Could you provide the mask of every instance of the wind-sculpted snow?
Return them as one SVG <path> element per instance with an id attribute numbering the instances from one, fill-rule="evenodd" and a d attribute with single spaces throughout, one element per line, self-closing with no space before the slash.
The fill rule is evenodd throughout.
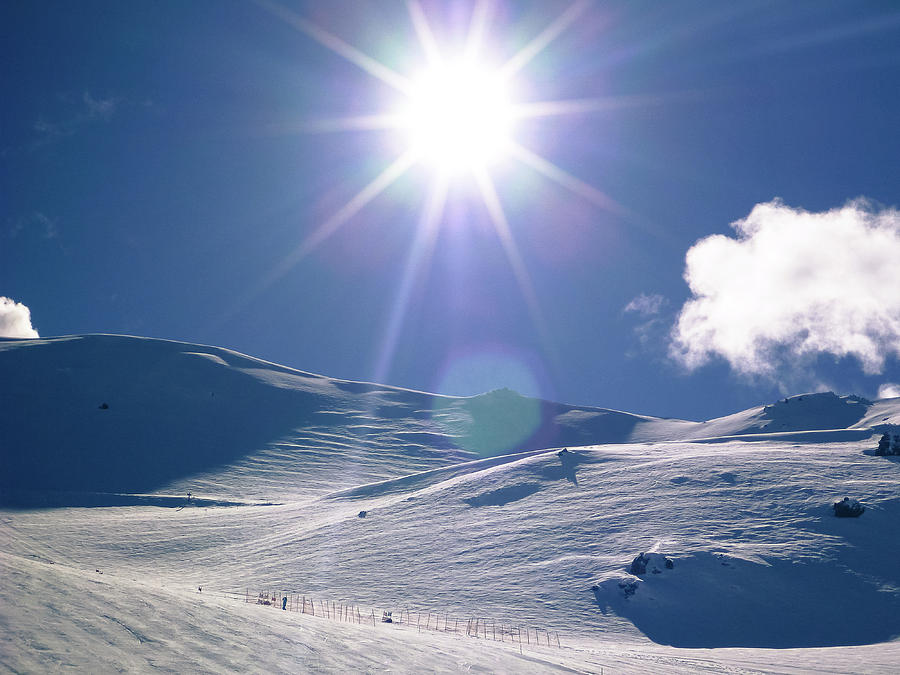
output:
<path id="1" fill-rule="evenodd" d="M 900 569 L 897 565 L 900 463 L 862 454 L 859 442 L 815 444 L 729 442 L 720 444 L 638 444 L 577 449 L 576 484 L 554 469 L 562 464 L 555 451 L 533 453 L 496 465 L 474 463 L 462 471 L 336 495 L 264 507 L 158 509 L 147 507 L 19 512 L 7 519 L 5 533 L 13 552 L 66 560 L 77 566 L 166 578 L 175 586 L 232 589 L 271 587 L 386 606 L 411 605 L 464 616 L 478 615 L 545 627 L 581 640 L 600 633 L 633 643 L 643 634 L 656 642 L 681 646 L 802 647 L 875 643 L 900 636 Z M 590 587 L 628 579 L 628 569 L 637 552 L 658 550 L 676 562 L 670 574 L 645 579 L 632 597 L 599 599 Z M 850 490 L 868 507 L 862 518 L 834 519 L 830 505 Z M 851 629 L 838 631 L 833 625 L 838 615 L 852 609 L 861 616 Z"/>
<path id="2" fill-rule="evenodd" d="M 825 394 L 804 395 L 709 422 L 667 420 L 604 409 L 572 406 L 528 398 L 505 389 L 469 398 L 447 397 L 368 383 L 335 380 L 255 359 L 224 349 L 160 340 L 100 335 L 0 342 L 0 431 L 0 497 L 8 502 L 12 491 L 116 492 L 187 491 L 194 488 L 250 500 L 318 494 L 438 468 L 478 458 L 567 445 L 675 440 L 859 426 L 870 409 L 877 410 L 882 420 L 900 419 L 900 399 L 874 405 L 863 399 Z"/>
<path id="3" fill-rule="evenodd" d="M 872 455 L 877 440 L 870 428 L 898 418 L 897 400 L 869 402 L 853 397 L 806 395 L 705 423 L 668 420 L 536 401 L 503 391 L 468 399 L 334 380 L 251 359 L 226 350 L 158 341 L 96 337 L 0 343 L 3 490 L 30 490 L 46 475 L 54 508 L 1 509 L 0 669 L 34 672 L 60 669 L 362 671 L 388 666 L 400 671 L 543 672 L 568 669 L 581 672 L 816 671 L 824 663 L 841 672 L 894 673 L 900 652 L 900 460 Z M 519 656 L 465 638 L 377 632 L 235 603 L 226 593 L 244 590 L 270 588 L 387 609 L 405 607 L 558 630 L 564 646 L 555 656 L 526 650 Z M 538 430 L 502 452 L 488 447 L 522 431 L 480 430 L 493 409 L 506 425 L 540 411 Z M 658 574 L 632 575 L 631 563 L 642 552 L 674 562 Z M 832 505 L 847 496 L 866 507 L 860 518 L 835 518 Z M 571 439 L 587 435 L 614 439 L 616 444 L 542 445 L 542 438 Z M 108 487 L 97 494 L 96 485 L 152 485 L 147 493 Z"/>
<path id="4" fill-rule="evenodd" d="M 71 492 L 138 492 L 188 490 L 192 486 L 250 499 L 328 492 L 336 485 L 353 486 L 474 459 L 574 443 L 627 441 L 629 432 L 639 425 L 652 425 L 656 419 L 597 409 L 577 408 L 524 397 L 507 390 L 466 398 L 445 397 L 373 384 L 335 380 L 254 359 L 223 349 L 175 342 L 118 336 L 91 336 L 0 342 L 0 431 L 0 494 L 8 502 L 12 489 Z M 243 470 L 249 466 L 256 469 L 249 483 Z"/>

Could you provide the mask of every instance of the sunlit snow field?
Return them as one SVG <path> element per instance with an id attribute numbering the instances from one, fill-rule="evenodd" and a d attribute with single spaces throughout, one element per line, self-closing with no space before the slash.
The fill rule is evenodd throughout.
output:
<path id="1" fill-rule="evenodd" d="M 6 505 L 0 513 L 0 668 L 7 672 L 86 671 L 423 672 L 896 672 L 900 659 L 900 461 L 871 455 L 883 426 L 900 420 L 900 399 L 870 401 L 827 394 L 803 395 L 703 424 L 534 401 L 506 391 L 459 399 L 313 376 L 211 347 L 110 336 L 74 338 L 0 342 L 2 496 Z M 558 633 L 561 647 L 501 642 L 386 623 L 350 624 L 243 602 L 263 589 L 361 606 L 376 613 L 404 608 L 541 628 Z M 639 578 L 628 572 L 633 557 L 652 550 L 672 559 L 673 569 Z M 834 518 L 831 504 L 845 496 L 859 499 L 867 509 L 860 518 Z"/>

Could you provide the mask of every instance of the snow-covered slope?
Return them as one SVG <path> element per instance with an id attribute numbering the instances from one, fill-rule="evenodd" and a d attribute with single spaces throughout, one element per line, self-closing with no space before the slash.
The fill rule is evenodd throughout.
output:
<path id="1" fill-rule="evenodd" d="M 224 349 L 167 341 L 119 336 L 95 335 L 49 339 L 0 341 L 0 427 L 2 435 L 0 490 L 139 492 L 179 489 L 186 476 L 196 485 L 208 487 L 201 476 L 209 474 L 234 497 L 261 498 L 293 491 L 299 494 L 425 470 L 475 458 L 554 446 L 628 441 L 639 427 L 643 438 L 668 438 L 671 422 L 607 410 L 562 405 L 521 396 L 506 389 L 466 398 L 446 397 L 373 384 L 336 380 L 268 363 Z M 243 467 L 255 466 L 254 480 L 248 484 Z"/>
<path id="2" fill-rule="evenodd" d="M 219 348 L 131 337 L 98 335 L 37 340 L 0 340 L 0 429 L 4 429 L 0 457 L 0 491 L 139 492 L 182 490 L 186 482 L 207 491 L 213 487 L 206 475 L 231 498 L 270 499 L 277 495 L 306 494 L 445 466 L 467 460 L 556 446 L 688 439 L 859 426 L 872 408 L 878 418 L 900 418 L 900 399 L 874 406 L 862 399 L 824 394 L 801 395 L 769 406 L 702 423 L 655 418 L 609 410 L 552 403 L 501 390 L 466 398 L 448 397 L 372 384 L 337 380 L 287 368 Z M 254 479 L 248 482 L 244 469 L 252 466 Z"/>
<path id="3" fill-rule="evenodd" d="M 900 659 L 900 462 L 867 454 L 876 444 L 871 429 L 896 419 L 899 399 L 873 402 L 827 394 L 807 394 L 703 424 L 526 400 L 508 391 L 461 399 L 323 378 L 210 347 L 132 338 L 91 336 L 0 343 L 2 488 L 20 507 L 0 511 L 0 670 L 35 672 L 73 667 L 81 670 L 360 671 L 386 667 L 399 671 L 604 672 L 895 672 Z M 234 595 L 273 589 L 381 609 L 412 609 L 559 631 L 563 649 L 501 644 L 456 634 L 421 633 L 400 625 L 357 626 L 245 604 Z M 57 508 L 22 508 L 21 488 L 55 487 Z M 632 575 L 630 563 L 641 552 L 656 552 L 673 563 L 656 574 Z M 845 496 L 860 499 L 867 509 L 860 518 L 835 518 L 830 505 Z M 56 481 L 41 485 L 42 471 Z"/>

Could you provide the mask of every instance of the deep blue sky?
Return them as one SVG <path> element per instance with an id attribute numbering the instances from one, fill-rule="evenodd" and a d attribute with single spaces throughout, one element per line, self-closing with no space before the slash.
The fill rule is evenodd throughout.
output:
<path id="1" fill-rule="evenodd" d="M 399 386 L 461 395 L 505 385 L 554 400 L 694 419 L 714 417 L 761 403 L 808 384 L 873 396 L 880 383 L 900 380 L 898 361 L 891 355 L 882 373 L 865 375 L 854 358 L 820 357 L 802 377 L 746 380 L 720 359 L 689 373 L 667 354 L 668 332 L 690 292 L 684 280 L 685 253 L 697 240 L 715 233 L 734 235 L 729 225 L 775 197 L 812 212 L 833 209 L 860 195 L 887 206 L 900 204 L 900 6 L 893 2 L 596 2 L 519 73 L 524 100 L 604 98 L 629 104 L 521 124 L 517 136 L 528 148 L 617 201 L 623 212 L 613 213 L 514 161 L 493 174 L 502 206 L 536 292 L 544 332 L 537 328 L 497 235 L 471 183 L 454 183 L 433 256 L 414 282 L 389 366 L 378 367 L 431 174 L 416 166 L 285 274 L 265 284 L 271 269 L 392 161 L 395 139 L 382 132 L 310 133 L 298 130 L 306 120 L 382 111 L 396 92 L 260 6 L 249 2 L 155 2 L 4 2 L 0 10 L 4 33 L 0 57 L 0 293 L 28 305 L 41 336 L 100 332 L 133 334 L 220 345 L 298 368 L 341 378 L 381 380 Z M 408 73 L 423 59 L 404 3 L 337 1 L 284 5 L 399 72 Z M 510 57 L 570 5 L 566 2 L 497 3 L 490 34 L 492 51 Z M 469 19 L 469 3 L 422 3 L 439 41 Z M 639 294 L 664 298 L 653 317 L 623 310 Z"/>

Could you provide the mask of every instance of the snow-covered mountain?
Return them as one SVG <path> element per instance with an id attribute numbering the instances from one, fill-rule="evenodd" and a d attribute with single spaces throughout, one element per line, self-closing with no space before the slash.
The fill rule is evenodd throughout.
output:
<path id="1" fill-rule="evenodd" d="M 500 390 L 465 398 L 443 396 L 367 383 L 337 380 L 273 364 L 220 348 L 126 336 L 96 335 L 32 340 L 0 340 L 0 427 L 4 432 L 0 488 L 5 490 L 146 492 L 179 487 L 185 478 L 202 487 L 207 472 L 234 497 L 285 495 L 286 483 L 299 493 L 318 492 L 317 486 L 352 485 L 475 459 L 544 448 L 613 443 L 667 441 L 791 431 L 852 428 L 867 434 L 875 419 L 900 420 L 900 405 L 874 404 L 858 397 L 811 393 L 703 423 L 658 418 L 605 409 L 559 404 Z M 253 462 L 258 468 L 256 481 L 248 485 L 242 469 Z"/>
<path id="2" fill-rule="evenodd" d="M 213 347 L 119 335 L 0 341 L 0 493 L 8 506 L 0 512 L 0 669 L 34 672 L 71 666 L 83 670 L 370 670 L 383 665 L 402 671 L 439 670 L 626 672 L 775 671 L 893 672 L 900 661 L 900 462 L 871 454 L 880 432 L 900 422 L 900 399 L 874 401 L 826 393 L 804 394 L 707 422 L 672 420 L 530 399 L 505 391 L 455 398 L 310 374 Z M 560 632 L 563 649 L 501 645 L 452 633 L 436 635 L 401 626 L 362 627 L 244 604 L 228 594 L 268 588 L 382 608 L 410 607 L 460 617 L 483 617 Z M 849 495 L 867 509 L 860 518 L 835 518 L 831 504 Z M 639 553 L 654 553 L 659 574 L 631 567 Z"/>

